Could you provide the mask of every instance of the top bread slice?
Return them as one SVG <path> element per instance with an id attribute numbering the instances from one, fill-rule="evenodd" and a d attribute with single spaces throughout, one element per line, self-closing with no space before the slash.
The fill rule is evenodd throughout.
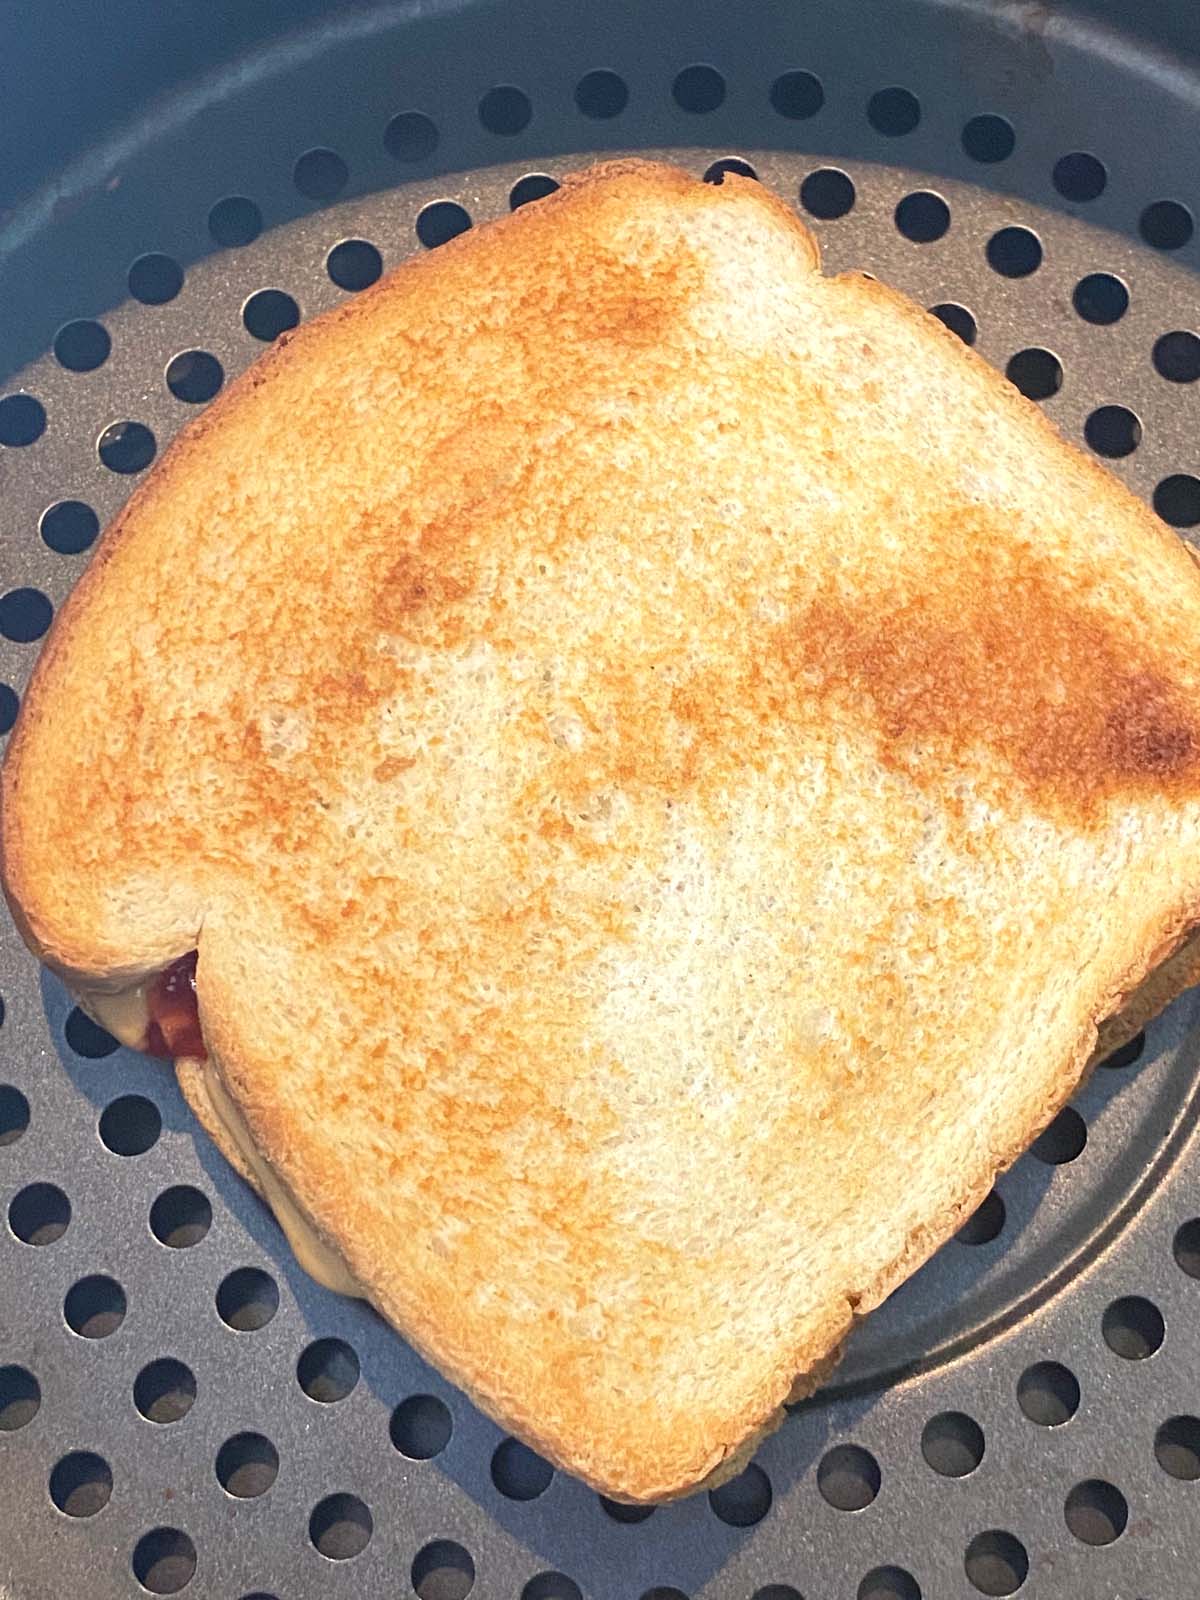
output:
<path id="1" fill-rule="evenodd" d="M 404 265 L 372 289 L 285 338 L 182 435 L 116 521 L 50 635 L 2 775 L 6 891 L 32 947 L 75 985 L 129 985 L 197 946 L 200 1018 L 215 1069 L 274 1173 L 383 1314 L 506 1427 L 613 1497 L 664 1499 L 733 1469 L 788 1396 L 822 1375 L 848 1329 L 945 1240 L 1072 1092 L 1108 1019 L 1200 922 L 1200 573 L 1181 542 L 935 320 L 866 275 L 821 276 L 815 242 L 785 204 L 736 175 L 713 187 L 661 166 L 622 162 L 569 179 L 555 195 Z"/>

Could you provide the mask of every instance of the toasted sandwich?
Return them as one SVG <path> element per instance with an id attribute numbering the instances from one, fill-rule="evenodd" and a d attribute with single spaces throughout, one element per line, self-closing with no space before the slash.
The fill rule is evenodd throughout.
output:
<path id="1" fill-rule="evenodd" d="M 851 1328 L 950 1236 L 1073 1092 L 1099 1047 L 1111 1048 L 1195 976 L 1200 900 L 1200 574 L 1186 545 L 933 318 L 867 274 L 821 275 L 815 240 L 784 202 L 734 174 L 717 187 L 660 165 L 622 161 L 569 178 L 557 193 L 401 266 L 367 292 L 284 337 L 177 439 L 113 523 L 49 637 L 11 739 L 2 775 L 3 885 L 22 935 L 123 1042 L 171 1055 L 197 1119 L 275 1211 L 302 1263 L 326 1284 L 363 1297 L 506 1428 L 610 1497 L 648 1503 L 734 1474 L 785 1405 L 823 1380 Z"/>

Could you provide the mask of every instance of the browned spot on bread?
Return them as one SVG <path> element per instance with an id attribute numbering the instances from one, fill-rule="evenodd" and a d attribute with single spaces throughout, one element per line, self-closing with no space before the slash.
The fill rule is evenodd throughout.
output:
<path id="1" fill-rule="evenodd" d="M 1082 574 L 1069 584 L 1029 548 L 963 540 L 951 569 L 939 571 L 936 586 L 842 599 L 829 586 L 797 610 L 778 636 L 784 670 L 805 696 L 830 697 L 866 710 L 878 728 L 884 762 L 907 769 L 922 784 L 938 780 L 943 761 L 991 752 L 1042 809 L 1090 817 L 1101 800 L 1115 793 L 1196 786 L 1200 771 L 1200 720 L 1195 692 L 1179 680 L 1177 662 L 1127 625 L 1129 597 L 1115 601 L 1124 611 L 1124 624 L 1109 613 L 1103 592 Z"/>
<path id="2" fill-rule="evenodd" d="M 426 561 L 407 551 L 393 563 L 382 578 L 375 606 L 376 617 L 386 625 L 394 627 L 412 615 L 432 611 L 466 598 L 471 592 L 473 585 L 464 571 L 453 571 L 449 565 Z"/>
<path id="3" fill-rule="evenodd" d="M 1133 672 L 1123 675 L 1119 700 L 1110 711 L 1106 725 L 1106 754 L 1114 768 L 1152 777 L 1172 777 L 1194 763 L 1197 751 L 1197 732 L 1170 685 L 1158 679 L 1151 672 Z"/>
<path id="4" fill-rule="evenodd" d="M 377 781 L 383 783 L 390 782 L 412 768 L 416 763 L 416 757 L 402 757 L 390 756 L 381 760 L 374 769 L 374 776 Z"/>
<path id="5" fill-rule="evenodd" d="M 315 702 L 321 708 L 322 714 L 327 716 L 334 706 L 363 707 L 372 705 L 379 696 L 380 691 L 369 680 L 364 671 L 350 670 L 336 673 L 325 673 L 317 681 L 315 688 Z"/>
<path id="6" fill-rule="evenodd" d="M 658 346 L 673 333 L 685 328 L 684 315 L 704 290 L 704 268 L 693 251 L 683 245 L 663 246 L 654 256 L 632 261 L 627 255 L 600 248 L 589 252 L 586 263 L 590 291 L 582 303 L 568 277 L 548 293 L 543 282 L 517 301 L 527 321 L 528 350 L 554 345 L 558 358 L 553 371 L 529 374 L 533 379 L 560 379 L 564 368 L 592 380 L 595 376 L 595 353 L 577 342 L 593 340 L 640 346 Z M 571 341 L 561 338 L 564 324 L 570 327 Z"/>
<path id="7" fill-rule="evenodd" d="M 512 447 L 512 431 L 505 405 L 495 401 L 474 403 L 466 411 L 465 419 L 426 447 L 419 516 L 408 506 L 399 507 L 400 535 L 409 540 L 415 529 L 417 543 L 424 552 L 438 555 L 460 543 L 473 528 L 486 526 L 498 498 L 522 485 L 527 464 Z"/>
<path id="8" fill-rule="evenodd" d="M 647 274 L 631 293 L 627 282 L 620 291 L 601 295 L 590 311 L 581 329 L 584 336 L 635 345 L 657 346 L 671 323 L 676 322 L 689 297 L 687 278 L 678 261 L 665 266 L 652 276 Z"/>

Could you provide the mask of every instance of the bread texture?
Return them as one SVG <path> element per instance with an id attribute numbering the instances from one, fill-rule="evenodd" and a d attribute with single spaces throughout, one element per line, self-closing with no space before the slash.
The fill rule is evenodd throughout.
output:
<path id="1" fill-rule="evenodd" d="M 369 291 L 284 338 L 181 435 L 112 526 L 51 633 L 10 743 L 1 789 L 5 889 L 30 945 L 73 984 L 123 986 L 198 947 L 197 994 L 209 1057 L 269 1165 L 381 1312 L 503 1425 L 610 1496 L 658 1501 L 734 1470 L 789 1397 L 820 1380 L 847 1331 L 949 1237 L 1078 1085 L 1106 1019 L 1163 1004 L 1196 970 L 1195 950 L 1146 987 L 1200 920 L 1200 574 L 1181 541 L 933 318 L 866 275 L 822 276 L 815 241 L 783 202 L 736 174 L 714 187 L 663 166 L 620 162 L 570 178 L 556 194 L 403 265 Z M 207 1124 L 202 1075 L 188 1063 L 180 1075 Z"/>

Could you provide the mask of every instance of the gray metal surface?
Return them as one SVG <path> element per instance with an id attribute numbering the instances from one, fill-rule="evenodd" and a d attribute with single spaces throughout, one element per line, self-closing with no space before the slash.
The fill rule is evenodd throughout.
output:
<path id="1" fill-rule="evenodd" d="M 1098 1071 L 1053 1133 L 1003 1177 L 967 1241 L 955 1241 L 859 1329 L 831 1388 L 797 1410 L 734 1489 L 621 1521 L 571 1478 L 538 1472 L 370 1312 L 315 1288 L 295 1267 L 276 1227 L 195 1127 L 165 1067 L 106 1047 L 9 933 L 0 957 L 0 1592 L 19 1600 L 177 1592 L 198 1596 L 367 1597 L 653 1600 L 935 1600 L 1006 1593 L 1071 1600 L 1185 1600 L 1200 1590 L 1200 1152 L 1196 1138 L 1200 1009 L 1188 996 L 1153 1026 L 1139 1059 Z M 811 0 L 806 6 L 433 5 L 339 12 L 151 105 L 6 218 L 0 236 L 0 396 L 27 390 L 45 409 L 40 437 L 0 448 L 0 678 L 20 693 L 48 610 L 28 589 L 59 603 L 87 561 L 88 515 L 47 509 L 78 500 L 106 521 L 138 479 L 104 465 L 96 443 L 112 422 L 141 422 L 161 448 L 198 405 L 171 392 L 204 393 L 213 364 L 172 359 L 202 349 L 231 377 L 263 348 L 242 320 L 248 296 L 275 288 L 307 316 L 344 298 L 325 261 L 340 240 L 369 240 L 386 266 L 413 250 L 450 200 L 478 221 L 505 211 L 517 179 L 565 171 L 600 150 L 664 150 L 697 172 L 737 155 L 800 208 L 802 182 L 820 168 L 848 174 L 856 197 L 846 215 L 811 217 L 830 267 L 864 266 L 924 302 L 968 308 L 984 355 L 1027 374 L 1058 425 L 1081 441 L 1097 409 L 1125 407 L 1090 424 L 1095 443 L 1138 441 L 1113 467 L 1175 520 L 1200 524 L 1200 351 L 1196 331 L 1200 241 L 1155 248 L 1189 213 L 1145 211 L 1163 199 L 1199 207 L 1200 73 L 1186 61 L 1041 6 Z M 209 213 L 230 194 L 252 200 L 262 226 L 250 243 L 216 246 Z M 579 108 L 575 87 L 598 68 L 619 75 L 628 100 L 606 118 Z M 1042 260 L 1027 276 L 1007 276 L 994 234 L 1013 226 L 1037 232 Z M 1113 300 L 1076 286 L 1096 273 L 1121 279 L 1129 305 L 1108 323 L 1079 313 Z M 0 439 L 37 430 L 37 412 L 0 403 Z M 848 185 L 819 179 L 803 196 L 824 213 Z M 392 118 L 415 110 L 437 128 L 436 148 L 405 161 L 429 128 Z M 613 109 L 619 86 L 592 80 L 584 108 Z M 334 272 L 371 271 L 369 250 L 335 257 Z M 1188 22 L 1170 6 L 1173 39 Z"/>

